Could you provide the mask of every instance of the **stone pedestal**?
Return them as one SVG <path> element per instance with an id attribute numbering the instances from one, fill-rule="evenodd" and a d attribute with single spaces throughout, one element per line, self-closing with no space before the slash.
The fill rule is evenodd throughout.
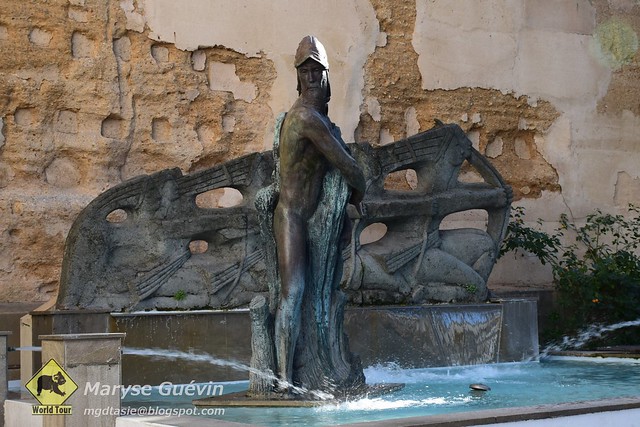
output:
<path id="1" fill-rule="evenodd" d="M 23 385 L 28 382 L 35 372 L 34 369 L 34 351 L 20 351 L 20 384 Z M 30 348 L 33 346 L 32 321 L 32 317 L 29 313 L 20 318 L 20 347 L 25 348 Z"/>
<path id="2" fill-rule="evenodd" d="M 46 335 L 40 336 L 42 343 L 42 357 L 44 364 L 51 359 L 55 360 L 78 386 L 77 390 L 64 404 L 72 406 L 72 415 L 46 415 L 43 419 L 45 427 L 72 426 L 114 426 L 116 416 L 111 414 L 116 414 L 120 408 L 121 360 L 122 340 L 126 334 L 118 333 L 113 334 L 103 333 L 96 334 L 72 334 Z M 96 418 L 91 414 L 103 409 L 105 415 Z M 104 395 L 99 392 L 106 387 L 115 392 Z M 89 409 L 92 413 L 85 415 L 85 409 Z"/>
<path id="3" fill-rule="evenodd" d="M 12 333 L 8 331 L 0 331 L 0 415 L 2 415 L 2 408 L 7 397 L 8 389 L 8 369 L 7 348 L 8 336 Z"/>
<path id="4" fill-rule="evenodd" d="M 108 312 L 91 310 L 53 310 L 46 309 L 33 311 L 20 320 L 25 332 L 24 341 L 21 333 L 21 347 L 41 347 L 40 336 L 54 334 L 90 334 L 110 332 L 109 328 L 110 316 Z M 25 364 L 23 382 L 29 379 L 45 362 L 40 351 L 21 351 Z"/>

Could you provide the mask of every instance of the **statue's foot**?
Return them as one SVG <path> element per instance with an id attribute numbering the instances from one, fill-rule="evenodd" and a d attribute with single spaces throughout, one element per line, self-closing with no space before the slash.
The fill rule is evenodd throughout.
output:
<path id="1" fill-rule="evenodd" d="M 303 396 L 301 390 L 287 382 L 282 381 L 278 381 L 274 384 L 273 393 L 275 398 L 282 400 L 300 400 Z"/>
<path id="2" fill-rule="evenodd" d="M 300 395 L 294 392 L 293 391 L 290 387 L 275 387 L 273 393 L 274 393 L 274 397 L 279 400 L 295 400 L 300 398 Z"/>
<path id="3" fill-rule="evenodd" d="M 291 391 L 291 387 L 289 383 L 285 381 L 277 380 L 276 380 L 273 386 L 273 392 L 276 394 L 289 394 Z"/>

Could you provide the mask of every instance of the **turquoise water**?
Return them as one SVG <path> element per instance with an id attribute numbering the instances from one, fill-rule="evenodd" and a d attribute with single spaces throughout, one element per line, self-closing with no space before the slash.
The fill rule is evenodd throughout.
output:
<path id="1" fill-rule="evenodd" d="M 316 408 L 224 408 L 224 414 L 215 417 L 224 420 L 270 426 L 320 426 L 478 410 L 591 400 L 620 397 L 640 397 L 640 362 L 617 359 L 599 359 L 575 360 L 564 358 L 547 358 L 542 361 L 425 369 L 401 369 L 392 365 L 371 367 L 365 370 L 368 383 L 406 383 L 404 390 L 373 399 L 364 399 Z M 128 406 L 156 405 L 171 408 L 193 408 L 191 401 L 195 397 L 185 396 L 161 397 L 155 388 L 154 394 L 143 399 L 127 397 L 123 400 L 123 407 Z M 222 383 L 225 394 L 246 389 L 249 382 Z M 483 383 L 492 389 L 487 392 L 470 391 L 469 385 L 473 383 Z"/>

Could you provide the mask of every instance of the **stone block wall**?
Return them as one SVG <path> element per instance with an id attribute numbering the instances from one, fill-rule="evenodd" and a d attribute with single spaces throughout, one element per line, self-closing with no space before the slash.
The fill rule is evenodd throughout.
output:
<path id="1" fill-rule="evenodd" d="M 0 301 L 46 301 L 56 294 L 65 237 L 78 212 L 103 190 L 137 175 L 177 166 L 188 174 L 250 152 L 269 149 L 275 117 L 290 106 L 296 96 L 293 57 L 298 41 L 306 34 L 316 34 L 329 50 L 332 93 L 330 116 L 342 129 L 346 140 L 384 144 L 432 127 L 434 119 L 458 123 L 513 187 L 517 204 L 525 206 L 532 220 L 542 217 L 550 229 L 562 211 L 579 220 L 596 208 L 614 212 L 622 212 L 628 203 L 640 204 L 640 73 L 638 43 L 640 4 L 637 0 L 552 1 L 530 0 L 431 1 L 351 0 L 336 2 L 239 0 L 235 1 L 107 0 L 5 0 L 0 13 Z M 528 262 L 525 276 L 512 258 L 500 262 L 493 282 L 545 282 L 550 278 L 541 266 Z M 392 185 L 409 188 L 414 182 L 412 174 L 399 174 Z M 457 217 L 458 223 L 483 223 L 482 214 Z"/>

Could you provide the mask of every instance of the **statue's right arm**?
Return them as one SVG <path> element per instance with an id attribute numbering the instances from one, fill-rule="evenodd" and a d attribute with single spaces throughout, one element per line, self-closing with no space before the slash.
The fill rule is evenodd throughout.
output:
<path id="1" fill-rule="evenodd" d="M 355 160 L 338 139 L 333 134 L 326 121 L 321 119 L 318 113 L 310 112 L 305 115 L 305 125 L 302 131 L 304 137 L 308 138 L 330 163 L 340 171 L 350 185 L 360 197 L 356 193 L 356 203 L 359 202 L 364 194 L 366 185 L 364 175 L 361 169 Z"/>

